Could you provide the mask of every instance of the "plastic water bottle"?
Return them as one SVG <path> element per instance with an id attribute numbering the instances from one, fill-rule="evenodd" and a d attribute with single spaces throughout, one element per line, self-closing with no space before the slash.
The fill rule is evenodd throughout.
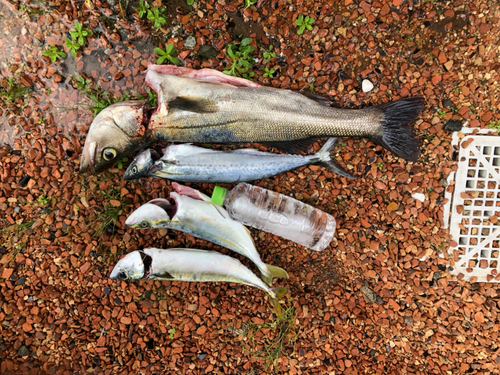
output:
<path id="1" fill-rule="evenodd" d="M 331 215 L 288 196 L 245 183 L 241 183 L 229 192 L 223 187 L 215 186 L 211 200 L 212 203 L 224 206 L 231 218 L 244 224 L 282 237 L 300 244 L 313 250 L 320 251 L 327 247 L 333 237 L 336 226 L 335 218 Z"/>

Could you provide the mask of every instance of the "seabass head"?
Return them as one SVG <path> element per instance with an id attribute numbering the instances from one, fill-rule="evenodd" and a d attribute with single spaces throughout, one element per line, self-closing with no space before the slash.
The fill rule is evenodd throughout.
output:
<path id="1" fill-rule="evenodd" d="M 95 118 L 90 127 L 86 140 L 80 163 L 80 172 L 85 172 L 88 168 L 93 172 L 99 172 L 111 166 L 119 160 L 148 143 L 146 134 L 147 120 L 145 122 L 143 111 L 145 101 L 124 101 L 110 106 L 101 111 Z"/>

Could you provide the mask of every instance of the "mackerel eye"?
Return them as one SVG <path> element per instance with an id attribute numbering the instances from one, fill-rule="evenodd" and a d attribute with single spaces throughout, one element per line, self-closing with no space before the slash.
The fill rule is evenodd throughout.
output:
<path id="1" fill-rule="evenodd" d="M 133 166 L 132 170 L 131 170 L 133 174 L 135 174 L 139 171 L 138 170 L 137 166 Z"/>
<path id="2" fill-rule="evenodd" d="M 103 158 L 107 161 L 110 161 L 116 158 L 117 154 L 116 150 L 112 148 L 105 148 L 102 153 Z"/>
<path id="3" fill-rule="evenodd" d="M 140 225 L 142 228 L 145 228 L 149 227 L 149 223 L 146 221 L 142 221 Z"/>

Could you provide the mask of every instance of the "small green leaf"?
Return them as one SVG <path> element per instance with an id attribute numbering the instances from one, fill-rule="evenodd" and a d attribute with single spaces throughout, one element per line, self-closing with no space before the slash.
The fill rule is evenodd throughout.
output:
<path id="1" fill-rule="evenodd" d="M 244 38 L 241 42 L 241 46 L 245 46 L 249 45 L 252 41 L 252 38 Z"/>
<path id="2" fill-rule="evenodd" d="M 157 47 L 155 47 L 154 50 L 155 53 L 159 55 L 163 55 L 166 53 L 163 50 Z"/>

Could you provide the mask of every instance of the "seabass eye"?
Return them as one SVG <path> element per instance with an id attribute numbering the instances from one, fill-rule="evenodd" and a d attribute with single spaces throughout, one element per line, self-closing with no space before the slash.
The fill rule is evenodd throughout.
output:
<path id="1" fill-rule="evenodd" d="M 142 228 L 147 228 L 149 225 L 150 224 L 146 221 L 142 221 L 144 222 L 140 222 L 142 223 L 140 224 Z"/>
<path id="2" fill-rule="evenodd" d="M 115 149 L 111 148 L 107 148 L 103 150 L 102 155 L 103 157 L 106 161 L 110 161 L 116 158 L 117 153 Z"/>

